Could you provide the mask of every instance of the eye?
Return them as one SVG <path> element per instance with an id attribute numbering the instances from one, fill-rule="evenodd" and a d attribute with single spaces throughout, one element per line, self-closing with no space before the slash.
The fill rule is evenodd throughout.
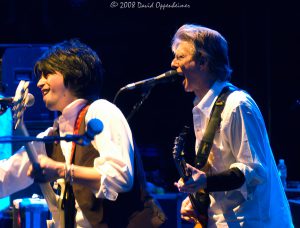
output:
<path id="1" fill-rule="evenodd" d="M 181 60 L 185 58 L 185 55 L 177 55 L 175 56 L 176 60 Z"/>
<path id="2" fill-rule="evenodd" d="M 37 80 L 38 78 L 38 81 L 42 79 L 46 79 L 46 77 L 44 73 L 42 73 L 38 76 Z"/>

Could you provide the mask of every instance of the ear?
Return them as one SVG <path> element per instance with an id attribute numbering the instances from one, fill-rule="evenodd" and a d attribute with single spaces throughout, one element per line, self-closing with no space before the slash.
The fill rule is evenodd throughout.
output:
<path id="1" fill-rule="evenodd" d="M 208 69 L 208 62 L 206 57 L 201 56 L 199 60 L 197 62 L 198 64 L 197 65 L 199 66 L 200 70 L 205 71 Z"/>

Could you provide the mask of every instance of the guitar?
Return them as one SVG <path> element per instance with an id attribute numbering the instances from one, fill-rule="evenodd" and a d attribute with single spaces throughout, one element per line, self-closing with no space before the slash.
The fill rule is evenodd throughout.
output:
<path id="1" fill-rule="evenodd" d="M 209 195 L 203 191 L 199 191 L 194 193 L 189 193 L 188 197 L 189 197 L 191 203 L 197 218 L 195 222 L 195 227 L 198 228 L 205 228 L 207 227 L 208 217 L 208 212 L 207 212 L 210 202 Z M 189 128 L 185 126 L 183 131 L 175 139 L 173 150 L 173 157 L 175 164 L 175 165 L 180 176 L 184 182 L 191 178 L 192 178 L 192 174 L 188 171 L 186 166 L 186 162 L 184 158 L 184 146 L 187 133 L 188 135 L 188 130 Z"/>
<path id="2" fill-rule="evenodd" d="M 64 179 L 58 179 L 57 182 L 61 189 L 61 196 L 56 195 L 51 186 L 49 182 L 47 183 L 39 183 L 40 188 L 45 199 L 47 203 L 49 209 L 52 215 L 52 220 L 47 220 L 47 228 L 65 228 L 64 216 L 64 212 L 61 208 L 62 200 L 62 194 L 64 193 L 65 187 Z M 29 82 L 21 80 L 16 90 L 14 98 L 12 104 L 13 119 L 14 125 L 14 129 L 18 128 L 23 136 L 28 137 L 29 134 L 23 120 L 23 114 L 27 107 L 33 105 L 34 101 L 34 97 L 28 93 Z M 26 143 L 25 146 L 29 159 L 33 166 L 37 169 L 39 168 L 38 159 L 38 154 L 35 147 L 32 143 Z"/>

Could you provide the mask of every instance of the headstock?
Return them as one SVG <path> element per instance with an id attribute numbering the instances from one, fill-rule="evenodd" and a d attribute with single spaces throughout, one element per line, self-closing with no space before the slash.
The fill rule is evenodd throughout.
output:
<path id="1" fill-rule="evenodd" d="M 27 81 L 21 80 L 19 83 L 14 96 L 12 104 L 13 105 L 12 108 L 13 115 L 14 127 L 16 129 L 21 121 L 23 120 L 23 115 L 26 108 L 27 107 L 32 106 L 34 103 L 34 99 L 33 95 L 28 92 L 29 81 Z"/>

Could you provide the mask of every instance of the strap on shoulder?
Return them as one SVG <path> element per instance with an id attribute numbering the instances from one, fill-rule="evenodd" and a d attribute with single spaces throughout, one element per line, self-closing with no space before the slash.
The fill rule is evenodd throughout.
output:
<path id="1" fill-rule="evenodd" d="M 238 88 L 234 86 L 226 86 L 222 90 L 214 104 L 211 114 L 211 116 L 206 129 L 203 137 L 198 149 L 195 160 L 195 166 L 199 169 L 203 168 L 207 161 L 211 148 L 213 144 L 213 140 L 217 129 L 220 125 L 221 119 L 221 114 L 223 110 L 228 96 L 234 91 L 238 90 Z"/>

